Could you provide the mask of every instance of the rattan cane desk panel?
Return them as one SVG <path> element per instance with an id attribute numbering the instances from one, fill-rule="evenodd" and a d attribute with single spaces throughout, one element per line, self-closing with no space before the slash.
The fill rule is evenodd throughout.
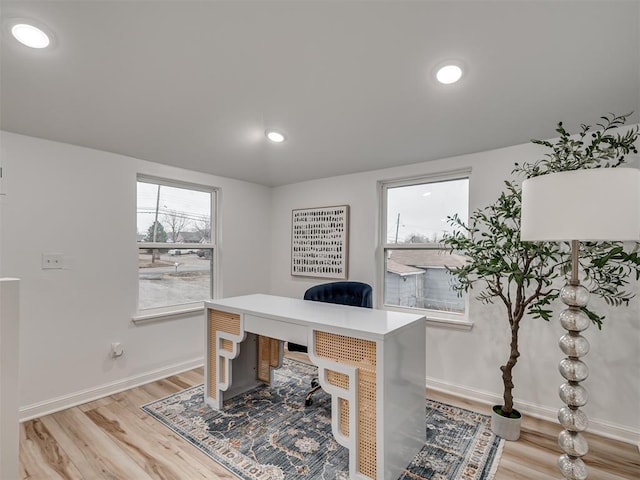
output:
<path id="1" fill-rule="evenodd" d="M 335 360 L 341 362 L 375 370 L 376 364 L 376 345 L 374 341 L 314 330 L 315 346 L 315 351 L 316 355 Z"/>
<path id="2" fill-rule="evenodd" d="M 327 370 L 326 378 L 328 383 L 337 386 L 346 390 L 348 390 L 349 386 L 349 377 L 345 374 L 331 370 Z"/>
<path id="3" fill-rule="evenodd" d="M 339 400 L 340 430 L 343 435 L 347 437 L 349 436 L 349 401 L 345 399 L 341 398 Z M 331 370 L 326 370 L 326 379 L 329 384 L 334 385 L 343 389 L 348 390 L 349 388 L 349 377 L 345 374 Z"/>
<path id="4" fill-rule="evenodd" d="M 216 339 L 216 333 L 220 331 L 235 335 L 240 335 L 240 315 L 232 313 L 211 309 L 209 309 L 208 319 L 209 351 L 209 389 L 208 394 L 210 398 L 217 399 L 218 372 L 221 376 L 219 380 L 222 382 L 226 382 L 226 359 L 222 358 L 218 364 L 218 345 Z M 220 346 L 221 349 L 231 351 L 233 342 L 223 339 Z"/>
<path id="5" fill-rule="evenodd" d="M 358 452 L 357 471 L 371 478 L 377 478 L 377 432 L 376 395 L 376 345 L 374 341 L 345 336 L 316 330 L 314 334 L 314 351 L 316 356 L 330 359 L 343 364 L 354 365 L 358 371 L 357 397 L 358 401 L 357 430 L 357 448 Z M 341 398 L 340 431 L 348 437 L 349 429 L 350 404 Z M 327 380 L 337 382 L 344 381 L 338 372 L 327 373 Z M 344 388 L 343 384 L 335 383 L 334 384 Z M 348 387 L 348 378 L 346 382 Z"/>
<path id="6" fill-rule="evenodd" d="M 376 469 L 377 450 L 376 419 L 376 373 L 365 369 L 360 369 L 358 373 L 358 440 L 357 444 L 358 452 L 358 467 L 360 472 L 372 478 L 377 478 Z"/>
<path id="7" fill-rule="evenodd" d="M 340 416 L 339 421 L 339 425 L 340 431 L 345 437 L 349 437 L 350 430 L 349 427 L 349 401 L 343 398 L 339 398 L 339 409 L 340 407 L 339 414 Z"/>
<path id="8" fill-rule="evenodd" d="M 230 352 L 233 350 L 233 343 L 231 340 L 225 339 L 221 339 L 220 346 L 221 350 L 224 350 Z"/>

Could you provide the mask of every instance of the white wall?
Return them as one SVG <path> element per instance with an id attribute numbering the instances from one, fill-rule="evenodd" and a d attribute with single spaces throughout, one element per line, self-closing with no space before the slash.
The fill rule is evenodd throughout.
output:
<path id="1" fill-rule="evenodd" d="M 470 184 L 470 210 L 492 203 L 503 188 L 503 181 L 509 179 L 515 162 L 539 159 L 545 153 L 544 148 L 531 144 L 408 166 L 301 183 L 275 188 L 273 194 L 271 287 L 274 294 L 301 297 L 306 287 L 324 280 L 289 276 L 291 209 L 344 204 L 351 205 L 349 279 L 373 284 L 376 297 L 381 294 L 382 286 L 377 284 L 376 263 L 378 228 L 377 181 L 438 173 L 464 168 L 472 168 Z M 585 333 L 592 345 L 591 352 L 584 361 L 590 366 L 591 376 L 583 384 L 591 391 L 591 398 L 585 409 L 592 421 L 592 428 L 608 435 L 640 443 L 640 378 L 637 374 L 640 369 L 640 308 L 637 296 L 628 308 L 622 307 L 608 313 L 606 325 L 601 333 L 594 328 Z M 429 325 L 426 330 L 427 344 L 426 368 L 428 385 L 497 403 L 502 393 L 502 386 L 499 367 L 508 357 L 509 328 L 500 305 L 488 306 L 471 299 L 468 313 L 474 325 L 470 331 Z M 516 408 L 530 414 L 555 419 L 556 411 L 561 405 L 556 390 L 563 380 L 557 370 L 557 363 L 563 357 L 556 344 L 563 331 L 556 321 L 548 323 L 539 319 L 526 318 L 522 325 L 520 340 L 521 357 L 515 371 Z M 639 287 L 636 281 L 631 289 L 639 294 Z"/>
<path id="2" fill-rule="evenodd" d="M 140 173 L 212 186 L 221 188 L 221 218 L 223 222 L 221 252 L 223 294 L 227 296 L 267 290 L 269 279 L 269 243 L 270 189 L 253 184 L 192 172 L 104 152 L 3 132 L 0 138 L 2 144 L 5 192 L 0 239 L 0 275 L 21 278 L 20 376 L 20 402 L 23 419 L 201 364 L 203 360 L 203 322 L 201 313 L 135 327 L 130 320 L 136 311 L 137 293 L 136 198 L 136 174 Z M 64 255 L 64 270 L 41 270 L 41 253 L 60 253 Z M 113 360 L 109 354 L 110 343 L 116 341 L 123 342 L 125 354 Z"/>

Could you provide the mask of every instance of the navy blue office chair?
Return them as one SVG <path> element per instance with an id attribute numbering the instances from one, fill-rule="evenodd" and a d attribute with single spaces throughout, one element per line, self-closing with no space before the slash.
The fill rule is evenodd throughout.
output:
<path id="1" fill-rule="evenodd" d="M 353 281 L 337 281 L 313 286 L 306 291 L 303 298 L 306 300 L 346 305 L 368 308 L 372 308 L 372 287 L 365 283 Z M 305 396 L 305 406 L 312 405 L 312 395 L 321 388 L 318 379 L 314 378 L 311 383 L 311 388 Z M 290 343 L 288 345 L 289 351 L 308 352 L 307 346 Z"/>

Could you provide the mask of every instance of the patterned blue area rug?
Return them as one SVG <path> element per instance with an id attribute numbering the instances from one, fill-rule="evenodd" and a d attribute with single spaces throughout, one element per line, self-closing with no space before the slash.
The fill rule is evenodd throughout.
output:
<path id="1" fill-rule="evenodd" d="M 330 396 L 323 391 L 316 392 L 312 407 L 304 407 L 304 394 L 316 371 L 315 367 L 293 360 L 285 359 L 283 367 L 276 371 L 274 385 L 257 388 L 226 403 L 224 412 L 215 411 L 204 404 L 202 384 L 140 407 L 145 411 L 239 477 L 246 480 L 348 480 L 348 451 L 334 440 L 331 431 Z M 494 477 L 502 450 L 503 440 L 491 433 L 488 416 L 426 399 L 427 439 L 424 446 L 398 480 L 489 480 Z"/>

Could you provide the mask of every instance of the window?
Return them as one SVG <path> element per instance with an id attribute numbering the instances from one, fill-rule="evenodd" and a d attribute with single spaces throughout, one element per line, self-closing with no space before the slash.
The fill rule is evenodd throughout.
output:
<path id="1" fill-rule="evenodd" d="M 216 262 L 215 235 L 215 189 L 139 176 L 137 184 L 137 230 L 139 291 L 138 296 L 138 311 L 198 303 L 213 297 Z"/>
<path id="2" fill-rule="evenodd" d="M 391 182 L 382 182 L 381 187 L 382 212 L 381 233 L 382 255 L 381 266 L 384 289 L 384 307 L 428 310 L 427 317 L 456 320 L 463 320 L 466 307 L 466 298 L 458 296 L 451 286 L 455 279 L 445 268 L 461 265 L 464 260 L 461 256 L 452 253 L 441 243 L 444 232 L 451 232 L 453 228 L 445 219 L 457 213 L 464 221 L 468 219 L 469 170 L 449 175 Z"/>

